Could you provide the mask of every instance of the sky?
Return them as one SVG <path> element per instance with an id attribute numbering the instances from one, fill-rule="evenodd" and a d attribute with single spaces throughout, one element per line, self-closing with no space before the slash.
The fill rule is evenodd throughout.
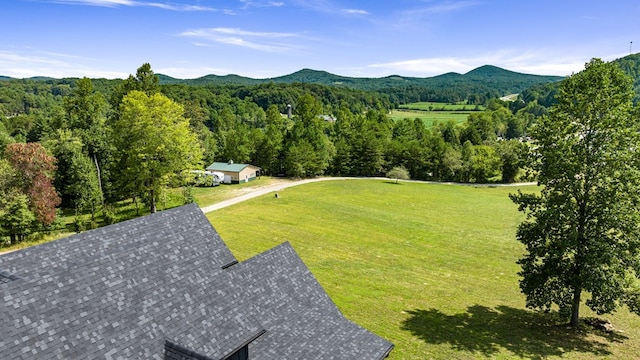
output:
<path id="1" fill-rule="evenodd" d="M 640 51 L 640 3 L 636 0 L 529 0 L 243 0 L 1 0 L 0 5 L 0 75 L 22 78 L 35 76 L 109 78 L 125 78 L 144 63 L 150 63 L 154 72 L 184 79 L 195 78 L 210 74 L 221 75 L 233 74 L 262 79 L 285 75 L 307 68 L 353 77 L 380 77 L 392 75 L 429 77 L 449 72 L 465 73 L 481 65 L 492 65 L 523 73 L 564 76 L 580 71 L 592 57 L 610 61 Z"/>

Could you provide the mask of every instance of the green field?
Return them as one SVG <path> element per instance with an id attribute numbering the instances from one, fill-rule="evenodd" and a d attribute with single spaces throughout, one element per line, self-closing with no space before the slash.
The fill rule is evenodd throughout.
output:
<path id="1" fill-rule="evenodd" d="M 209 219 L 238 258 L 243 260 L 285 241 L 290 242 L 344 314 L 350 319 L 395 343 L 390 359 L 458 359 L 481 358 L 501 359 L 516 358 L 550 359 L 636 358 L 640 351 L 640 320 L 625 310 L 602 318 L 610 320 L 620 333 L 606 334 L 587 327 L 578 333 L 558 324 L 555 314 L 538 314 L 525 309 L 523 296 L 519 292 L 516 260 L 524 249 L 515 239 L 516 226 L 524 218 L 506 196 L 517 188 L 459 186 L 410 183 L 395 184 L 381 180 L 346 180 L 316 183 L 290 188 L 279 192 L 280 197 L 265 196 L 208 214 Z M 595 316 L 585 309 L 582 316 Z"/>
<path id="2" fill-rule="evenodd" d="M 417 118 L 421 119 L 428 128 L 432 127 L 435 122 L 442 122 L 453 121 L 457 124 L 461 124 L 465 122 L 467 118 L 472 112 L 468 111 L 467 112 L 459 111 L 426 111 L 404 110 L 392 110 L 389 115 L 394 121 L 401 120 L 406 118 L 413 119 Z"/>
<path id="3" fill-rule="evenodd" d="M 481 105 L 469 105 L 462 103 L 450 104 L 452 103 L 423 102 L 418 102 L 400 105 L 398 110 L 392 110 L 389 116 L 395 121 L 407 118 L 411 119 L 420 118 L 428 128 L 432 127 L 435 122 L 445 122 L 452 121 L 458 124 L 464 123 L 472 112 L 485 110 L 485 107 Z"/>
<path id="4" fill-rule="evenodd" d="M 471 105 L 463 103 L 449 103 L 427 102 L 417 102 L 413 103 L 405 104 L 399 106 L 400 109 L 412 110 L 427 111 L 481 111 L 486 109 L 483 105 Z"/>

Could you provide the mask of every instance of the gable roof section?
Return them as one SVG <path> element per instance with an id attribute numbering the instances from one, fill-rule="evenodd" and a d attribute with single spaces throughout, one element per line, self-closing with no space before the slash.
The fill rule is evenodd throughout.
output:
<path id="1" fill-rule="evenodd" d="M 254 305 L 251 314 L 268 330 L 265 334 L 250 344 L 249 349 L 253 359 L 384 359 L 393 348 L 392 344 L 345 318 L 288 242 L 287 242 L 233 267 L 234 282 L 242 284 L 248 297 L 248 301 Z"/>
<path id="2" fill-rule="evenodd" d="M 319 359 L 346 358 L 379 358 L 391 351 L 391 344 L 344 318 L 288 243 L 284 244 L 242 263 L 223 268 L 237 261 L 197 206 L 189 205 L 109 226 L 0 256 L 0 332 L 0 356 L 21 359 L 45 357 L 63 359 L 86 358 L 128 359 L 133 358 L 162 359 L 168 350 L 184 359 L 224 359 L 249 343 L 250 359 L 314 358 Z"/>
<path id="3" fill-rule="evenodd" d="M 211 171 L 234 172 L 240 172 L 247 167 L 252 167 L 259 171 L 260 168 L 254 165 L 246 164 L 227 163 L 223 162 L 215 162 L 209 166 L 205 169 Z"/>

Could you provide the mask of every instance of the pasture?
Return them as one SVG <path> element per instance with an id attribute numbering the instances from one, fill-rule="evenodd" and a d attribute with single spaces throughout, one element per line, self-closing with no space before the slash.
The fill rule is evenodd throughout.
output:
<path id="1" fill-rule="evenodd" d="M 482 111 L 486 108 L 482 105 L 471 105 L 463 103 L 449 103 L 427 102 L 417 102 L 413 103 L 399 105 L 399 109 L 392 110 L 389 115 L 394 121 L 407 118 L 412 119 L 418 118 L 422 120 L 425 125 L 429 128 L 433 126 L 435 122 L 445 122 L 452 121 L 457 124 L 461 124 L 465 122 L 468 116 L 475 111 Z"/>
<path id="2" fill-rule="evenodd" d="M 483 105 L 472 105 L 464 103 L 450 103 L 428 102 L 416 102 L 414 103 L 399 105 L 400 109 L 412 110 L 425 111 L 464 111 L 462 112 L 471 111 L 481 111 L 486 109 Z"/>
<path id="3" fill-rule="evenodd" d="M 422 120 L 426 127 L 430 128 L 437 122 L 445 123 L 444 122 L 452 121 L 457 124 L 461 124 L 464 123 L 471 112 L 469 111 L 465 112 L 461 111 L 428 111 L 406 110 L 392 110 L 388 115 L 395 121 L 407 118 L 412 119 L 418 118 Z"/>
<path id="4" fill-rule="evenodd" d="M 266 195 L 206 215 L 233 252 L 241 261 L 285 241 L 290 242 L 346 317 L 394 343 L 390 359 L 463 359 L 476 358 L 507 359 L 514 358 L 553 359 L 636 358 L 640 350 L 640 319 L 624 310 L 600 318 L 610 320 L 619 332 L 606 333 L 587 327 L 576 333 L 560 323 L 554 313 L 540 314 L 526 309 L 518 287 L 518 267 L 515 261 L 523 253 L 523 246 L 515 240 L 516 227 L 523 218 L 506 195 L 518 189 L 513 187 L 481 187 L 403 182 L 399 184 L 382 180 L 342 180 L 303 185 L 279 191 L 279 198 Z M 582 317 L 596 316 L 585 308 Z M 523 191 L 535 191 L 536 187 L 527 187 Z"/>

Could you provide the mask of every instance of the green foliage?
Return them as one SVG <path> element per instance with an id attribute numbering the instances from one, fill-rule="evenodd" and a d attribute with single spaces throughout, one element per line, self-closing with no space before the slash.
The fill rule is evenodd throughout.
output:
<path id="1" fill-rule="evenodd" d="M 547 117 L 543 118 L 535 129 L 530 166 L 537 172 L 539 183 L 543 186 L 540 195 L 519 193 L 511 198 L 528 217 L 520 226 L 516 237 L 526 246 L 527 252 L 518 262 L 522 266 L 520 286 L 527 299 L 527 307 L 549 310 L 555 304 L 574 327 L 578 325 L 579 311 L 583 292 L 590 295 L 585 304 L 599 314 L 610 313 L 624 303 L 634 312 L 640 311 L 640 271 L 640 215 L 638 207 L 640 200 L 640 172 L 638 168 L 638 120 L 632 113 L 632 92 L 631 81 L 616 65 L 595 59 L 586 65 L 585 70 L 570 77 L 561 84 L 557 97 L 558 103 Z"/>
<path id="2" fill-rule="evenodd" d="M 58 130 L 45 144 L 55 156 L 57 160 L 57 169 L 54 184 L 61 197 L 61 205 L 64 207 L 69 207 L 73 208 L 78 212 L 90 211 L 93 217 L 98 209 L 102 201 L 100 188 L 95 166 L 89 157 L 83 153 L 83 143 L 78 137 L 74 137 L 71 131 L 67 130 Z"/>
<path id="3" fill-rule="evenodd" d="M 270 105 L 266 112 L 266 126 L 264 130 L 260 130 L 261 137 L 253 137 L 258 139 L 256 145 L 256 149 L 252 157 L 252 163 L 262 168 L 267 175 L 281 174 L 282 166 L 282 153 L 284 136 L 286 129 L 286 124 L 276 105 Z"/>
<path id="4" fill-rule="evenodd" d="M 29 206 L 29 200 L 27 196 L 21 192 L 20 186 L 19 175 L 14 167 L 6 160 L 0 158 L 0 197 L 3 201 L 0 201 L 0 235 L 10 237 L 10 244 L 24 240 L 25 236 L 31 232 L 35 223 L 35 217 Z"/>
<path id="5" fill-rule="evenodd" d="M 288 75 L 263 80 L 244 78 L 233 75 L 221 76 L 209 75 L 195 80 L 181 80 L 162 77 L 167 83 L 197 85 L 247 85 L 272 87 L 284 84 L 296 84 L 303 83 L 310 84 L 379 92 L 386 94 L 393 103 L 404 104 L 422 101 L 430 101 L 456 103 L 470 99 L 473 104 L 480 104 L 489 98 L 501 96 L 502 94 L 517 93 L 535 84 L 560 81 L 561 77 L 554 76 L 541 76 L 517 73 L 491 66 L 483 66 L 465 74 L 450 73 L 429 78 L 420 78 L 396 76 L 390 76 L 382 78 L 356 78 L 340 76 L 323 71 L 304 69 Z M 290 99 L 295 100 L 297 96 Z"/>
<path id="6" fill-rule="evenodd" d="M 392 129 L 392 123 L 387 117 L 377 112 L 371 111 L 364 115 L 354 115 L 345 107 L 340 110 L 333 128 L 333 132 L 331 138 L 336 150 L 333 160 L 331 172 L 338 175 L 347 176 L 376 176 L 382 174 L 385 164 L 385 153 L 391 141 Z"/>
<path id="7" fill-rule="evenodd" d="M 36 223 L 36 218 L 29 206 L 29 200 L 27 196 L 21 193 L 13 191 L 3 193 L 3 204 L 0 208 L 0 230 L 3 235 L 10 237 L 10 244 L 23 241 L 28 234 L 33 231 L 34 224 Z"/>
<path id="8" fill-rule="evenodd" d="M 474 146 L 471 162 L 471 178 L 478 183 L 486 183 L 490 181 L 490 179 L 497 175 L 498 169 L 500 165 L 500 159 L 494 148 L 486 145 Z"/>
<path id="9" fill-rule="evenodd" d="M 111 100 L 112 109 L 118 111 L 123 98 L 131 91 L 140 91 L 145 93 L 148 95 L 152 95 L 160 92 L 159 78 L 154 73 L 149 63 L 145 63 L 139 67 L 136 72 L 136 76 L 131 75 L 119 85 L 112 93 Z"/>
<path id="10" fill-rule="evenodd" d="M 321 105 L 311 94 L 305 94 L 298 99 L 295 111 L 296 116 L 294 120 L 294 124 L 287 138 L 288 145 L 285 153 L 284 168 L 286 175 L 298 177 L 312 177 L 323 174 L 328 167 L 334 154 L 335 148 L 325 131 L 326 125 L 324 121 L 320 117 L 322 109 Z"/>
<path id="11" fill-rule="evenodd" d="M 52 224 L 56 217 L 56 207 L 61 202 L 52 184 L 56 159 L 48 155 L 44 147 L 38 143 L 15 143 L 7 146 L 5 150 L 5 156 L 8 161 L 15 171 L 16 177 L 16 184 L 18 191 L 27 196 L 29 201 L 29 208 L 35 216 L 38 223 L 46 226 Z"/>
<path id="12" fill-rule="evenodd" d="M 634 104 L 640 103 L 640 54 L 632 54 L 616 60 L 614 62 L 619 65 L 622 70 L 629 76 L 633 79 L 633 86 L 635 94 L 634 99 Z"/>
<path id="13" fill-rule="evenodd" d="M 114 223 L 118 222 L 119 219 L 117 215 L 113 206 L 111 205 L 105 205 L 103 208 L 103 216 L 104 222 L 108 225 L 114 224 Z"/>
<path id="14" fill-rule="evenodd" d="M 3 153 L 7 145 L 15 142 L 15 140 L 9 134 L 6 130 L 2 120 L 2 116 L 0 114 L 0 154 Z"/>
<path id="15" fill-rule="evenodd" d="M 142 195 L 153 214 L 156 209 L 156 203 L 164 188 L 169 182 L 184 170 L 196 169 L 201 166 L 202 150 L 196 137 L 189 128 L 189 121 L 185 119 L 183 107 L 160 94 L 149 95 L 140 91 L 132 91 L 123 98 L 120 108 L 120 116 L 113 129 L 113 142 L 118 150 L 119 163 L 114 171 L 117 175 L 121 189 L 128 195 Z"/>
<path id="16" fill-rule="evenodd" d="M 499 153 L 501 162 L 510 161 L 496 146 L 496 139 L 526 139 L 529 129 L 546 110 L 545 106 L 523 98 L 510 104 L 490 99 L 513 87 L 520 88 L 529 82 L 554 81 L 550 78 L 523 76 L 491 67 L 483 67 L 464 75 L 448 74 L 429 79 L 390 77 L 379 79 L 344 78 L 308 69 L 279 79 L 256 81 L 230 76 L 218 83 L 213 76 L 191 81 L 184 81 L 156 75 L 149 64 L 144 64 L 125 80 L 75 79 L 6 80 L 0 90 L 0 123 L 0 145 L 16 141 L 41 141 L 55 138 L 58 130 L 67 129 L 83 143 L 82 152 L 92 161 L 105 202 L 113 202 L 135 193 L 118 183 L 120 160 L 117 154 L 120 150 L 110 134 L 121 115 L 121 102 L 128 93 L 135 90 L 151 95 L 161 93 L 184 107 L 184 114 L 203 151 L 205 163 L 231 160 L 255 164 L 269 174 L 380 176 L 395 166 L 405 166 L 415 179 L 454 181 L 475 181 L 470 166 L 464 167 L 462 144 L 468 140 L 475 146 L 489 146 Z M 407 112 L 388 111 L 401 103 L 424 101 L 416 106 L 428 111 Z M 332 123 L 315 117 L 304 120 L 304 113 L 329 116 L 339 121 Z M 291 104 L 296 113 L 292 120 L 283 115 Z M 439 108 L 468 109 L 464 111 L 434 111 Z M 69 198 L 63 196 L 64 206 L 70 206 Z M 491 173 L 506 167 L 501 163 Z M 64 173 L 61 159 L 59 173 Z M 437 104 L 426 100 L 446 101 Z"/>
<path id="17" fill-rule="evenodd" d="M 498 142 L 496 146 L 496 151 L 500 158 L 500 166 L 502 181 L 504 183 L 511 183 L 515 182 L 518 176 L 520 169 L 524 167 L 528 149 L 527 145 L 517 140 L 509 140 Z"/>

